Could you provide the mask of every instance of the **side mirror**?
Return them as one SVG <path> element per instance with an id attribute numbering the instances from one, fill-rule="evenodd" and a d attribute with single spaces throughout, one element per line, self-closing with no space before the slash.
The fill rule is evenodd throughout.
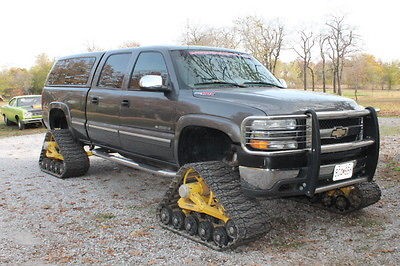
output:
<path id="1" fill-rule="evenodd" d="M 286 81 L 283 79 L 278 79 L 282 86 L 282 87 L 286 89 L 288 87 Z"/>
<path id="2" fill-rule="evenodd" d="M 159 75 L 144 75 L 144 76 L 140 78 L 139 83 L 140 88 L 151 90 L 160 91 L 169 91 L 169 89 L 165 81 L 168 78 L 164 79 L 163 80 L 163 76 Z"/>

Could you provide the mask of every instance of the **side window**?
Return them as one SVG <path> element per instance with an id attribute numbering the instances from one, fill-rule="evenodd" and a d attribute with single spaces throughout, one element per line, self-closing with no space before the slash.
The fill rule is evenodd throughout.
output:
<path id="1" fill-rule="evenodd" d="M 139 82 L 140 78 L 145 75 L 163 75 L 167 74 L 167 70 L 165 62 L 163 57 L 161 53 L 157 52 L 142 52 L 139 56 L 134 67 L 131 77 L 129 85 L 129 89 L 136 90 L 140 89 Z"/>
<path id="2" fill-rule="evenodd" d="M 16 102 L 16 99 L 13 99 L 9 102 L 9 106 L 14 106 Z"/>
<path id="3" fill-rule="evenodd" d="M 95 62 L 95 57 L 82 57 L 80 58 L 70 58 L 57 61 L 50 74 L 47 81 L 47 86 L 68 85 L 86 85 L 88 81 L 90 74 Z"/>
<path id="4" fill-rule="evenodd" d="M 125 74 L 131 55 L 129 52 L 124 54 L 117 54 L 109 56 L 106 61 L 101 71 L 100 76 L 98 83 L 98 87 L 117 88 L 121 88 L 122 86 L 123 78 Z"/>

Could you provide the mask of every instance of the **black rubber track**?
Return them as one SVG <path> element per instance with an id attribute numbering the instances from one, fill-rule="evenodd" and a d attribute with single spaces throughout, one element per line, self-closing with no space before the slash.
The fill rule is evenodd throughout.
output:
<path id="1" fill-rule="evenodd" d="M 256 199 L 246 197 L 241 190 L 240 180 L 238 170 L 234 171 L 231 167 L 224 163 L 219 161 L 212 161 L 210 162 L 205 162 L 188 164 L 183 166 L 178 173 L 176 178 L 172 181 L 158 209 L 158 217 L 163 206 L 168 206 L 174 210 L 178 210 L 177 200 L 179 199 L 178 190 L 183 180 L 183 175 L 189 168 L 193 168 L 205 181 L 208 186 L 216 195 L 218 201 L 223 206 L 228 217 L 233 221 L 237 228 L 237 233 L 238 237 L 230 240 L 226 246 L 220 247 L 212 242 L 202 241 L 198 235 L 191 236 L 184 230 L 175 230 L 171 224 L 167 225 L 160 223 L 162 227 L 166 228 L 170 230 L 216 250 L 222 250 L 231 249 L 243 244 L 253 241 L 265 234 L 269 230 L 265 210 Z"/>
<path id="2" fill-rule="evenodd" d="M 44 141 L 40 155 L 39 161 L 39 165 L 42 171 L 43 171 L 59 178 L 63 178 L 76 177 L 84 175 L 88 171 L 90 164 L 89 159 L 83 147 L 76 142 L 68 129 L 61 129 L 59 130 L 51 130 L 47 132 Z M 64 160 L 62 161 L 51 159 L 50 160 L 53 164 L 60 166 L 61 171 L 55 171 L 51 169 L 46 169 L 46 163 L 43 162 L 48 162 L 49 158 L 46 157 L 46 151 L 44 147 L 46 141 L 50 141 L 52 136 L 59 146 L 59 153 L 63 156 Z"/>
<path id="3" fill-rule="evenodd" d="M 351 202 L 347 208 L 343 210 L 339 209 L 333 203 L 330 207 L 323 204 L 322 200 L 325 195 L 325 193 L 318 194 L 312 198 L 309 198 L 305 196 L 290 198 L 293 200 L 327 210 L 334 213 L 345 214 L 353 212 L 362 209 L 375 203 L 379 201 L 381 197 L 381 191 L 379 187 L 376 183 L 372 181 L 373 182 L 365 182 L 354 185 L 354 189 L 351 195 L 358 198 L 358 203 L 356 206 L 351 204 Z"/>

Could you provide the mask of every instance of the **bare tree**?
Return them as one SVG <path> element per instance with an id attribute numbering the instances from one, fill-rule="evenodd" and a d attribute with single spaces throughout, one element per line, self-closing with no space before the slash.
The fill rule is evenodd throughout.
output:
<path id="1" fill-rule="evenodd" d="M 127 41 L 123 43 L 120 46 L 120 48 L 132 48 L 139 47 L 140 45 L 140 43 L 135 41 Z"/>
<path id="2" fill-rule="evenodd" d="M 234 28 L 227 27 L 223 28 L 219 28 L 209 27 L 202 25 L 196 25 L 187 23 L 185 31 L 182 35 L 181 42 L 184 45 L 189 45 L 210 46 L 221 47 L 235 49 L 239 46 L 240 40 Z"/>
<path id="3" fill-rule="evenodd" d="M 302 63 L 303 85 L 304 90 L 307 90 L 307 70 L 308 68 L 311 72 L 313 81 L 313 91 L 315 87 L 314 76 L 314 72 L 312 68 L 310 67 L 311 55 L 311 51 L 315 43 L 312 32 L 307 32 L 304 30 L 300 30 L 299 33 L 300 41 L 298 47 L 293 47 L 293 49 L 299 57 Z"/>
<path id="4" fill-rule="evenodd" d="M 328 36 L 327 36 L 324 34 L 320 34 L 317 39 L 318 39 L 318 43 L 321 60 L 322 70 L 322 84 L 323 92 L 326 92 L 326 60 L 327 48 Z"/>
<path id="5" fill-rule="evenodd" d="M 284 26 L 280 23 L 276 21 L 271 21 L 267 24 L 262 18 L 255 16 L 246 16 L 248 17 L 239 18 L 235 20 L 236 29 L 241 36 L 241 40 L 244 47 L 246 49 L 250 52 L 259 60 L 268 67 L 273 74 L 275 71 L 282 47 L 284 35 L 285 35 Z"/>
<path id="6" fill-rule="evenodd" d="M 357 47 L 355 42 L 357 37 L 354 33 L 353 29 L 350 25 L 346 24 L 344 20 L 344 16 L 332 16 L 330 20 L 326 24 L 329 30 L 329 36 L 328 41 L 331 51 L 331 57 L 333 65 L 334 81 L 334 88 L 337 84 L 337 93 L 342 96 L 341 81 L 342 75 L 345 59 L 355 51 Z"/>
<path id="7" fill-rule="evenodd" d="M 86 45 L 86 49 L 89 53 L 90 52 L 100 51 L 105 50 L 95 44 L 94 42 L 87 42 Z"/>

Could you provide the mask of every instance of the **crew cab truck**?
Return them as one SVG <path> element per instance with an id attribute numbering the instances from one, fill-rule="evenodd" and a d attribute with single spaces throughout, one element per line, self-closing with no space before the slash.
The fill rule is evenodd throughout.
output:
<path id="1" fill-rule="evenodd" d="M 232 248 L 255 239 L 267 232 L 267 218 L 258 199 L 288 197 L 335 212 L 347 213 L 361 209 L 378 201 L 381 195 L 380 189 L 373 180 L 379 154 L 379 132 L 376 110 L 371 107 L 365 108 L 350 99 L 327 94 L 288 89 L 251 55 L 233 50 L 208 47 L 169 47 L 143 47 L 67 56 L 56 61 L 49 75 L 42 94 L 43 120 L 48 129 L 40 156 L 39 163 L 42 170 L 60 178 L 84 175 L 89 167 L 88 153 L 152 173 L 171 177 L 172 181 L 160 203 L 157 214 L 163 227 L 215 249 Z"/>

